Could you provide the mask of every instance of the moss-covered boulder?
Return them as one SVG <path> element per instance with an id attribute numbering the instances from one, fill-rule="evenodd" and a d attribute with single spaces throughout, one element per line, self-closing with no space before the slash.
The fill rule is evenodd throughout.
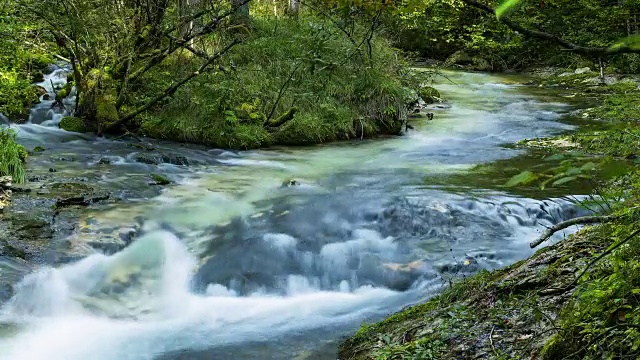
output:
<path id="1" fill-rule="evenodd" d="M 83 120 L 77 117 L 69 116 L 62 118 L 59 124 L 59 128 L 68 131 L 73 132 L 77 132 L 81 133 L 86 132 L 86 127 Z"/>
<path id="2" fill-rule="evenodd" d="M 44 74 L 41 72 L 35 72 L 31 75 L 31 79 L 33 83 L 40 83 L 44 81 Z"/>
<path id="3" fill-rule="evenodd" d="M 457 51 L 451 55 L 447 59 L 445 63 L 448 65 L 469 65 L 473 63 L 473 60 L 470 55 L 469 55 L 465 52 L 461 50 L 460 50 L 458 51 Z"/>
<path id="4" fill-rule="evenodd" d="M 151 177 L 153 181 L 151 184 L 152 185 L 158 185 L 162 186 L 171 184 L 172 182 L 171 180 L 164 176 L 159 174 L 153 173 L 152 172 Z"/>
<path id="5" fill-rule="evenodd" d="M 38 96 L 41 96 L 48 95 L 48 92 L 44 87 L 36 85 L 34 87 L 36 92 Z"/>
<path id="6" fill-rule="evenodd" d="M 480 71 L 488 71 L 492 70 L 492 67 L 490 63 L 486 59 L 478 57 L 474 57 L 472 60 L 472 66 L 473 70 Z"/>
<path id="7" fill-rule="evenodd" d="M 421 99 L 427 104 L 432 104 L 440 101 L 441 96 L 438 90 L 432 87 L 427 86 L 419 89 L 418 92 Z"/>

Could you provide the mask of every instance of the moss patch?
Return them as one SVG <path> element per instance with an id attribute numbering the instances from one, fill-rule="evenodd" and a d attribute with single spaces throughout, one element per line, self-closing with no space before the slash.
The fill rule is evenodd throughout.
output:
<path id="1" fill-rule="evenodd" d="M 86 128 L 84 122 L 81 118 L 68 116 L 63 118 L 62 118 L 59 124 L 59 127 L 64 130 L 72 132 L 76 132 L 81 133 L 86 132 Z"/>

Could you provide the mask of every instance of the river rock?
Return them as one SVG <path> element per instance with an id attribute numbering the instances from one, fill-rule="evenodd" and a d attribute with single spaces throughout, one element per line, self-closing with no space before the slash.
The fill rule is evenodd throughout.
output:
<path id="1" fill-rule="evenodd" d="M 584 68 L 579 68 L 574 71 L 574 74 L 578 75 L 583 74 L 590 73 L 591 71 L 592 70 L 588 67 L 582 67 Z"/>
<path id="2" fill-rule="evenodd" d="M 438 90 L 434 88 L 429 86 L 426 86 L 419 89 L 419 95 L 422 100 L 427 104 L 431 104 L 436 103 L 441 101 L 441 96 Z"/>
<path id="3" fill-rule="evenodd" d="M 473 63 L 473 61 L 471 57 L 465 52 L 463 50 L 459 50 L 454 53 L 448 57 L 445 63 L 449 65 L 468 65 Z"/>
<path id="4" fill-rule="evenodd" d="M 192 165 L 194 161 L 191 161 L 184 156 L 180 155 L 176 155 L 161 153 L 142 153 L 135 156 L 135 160 L 138 162 L 153 165 L 158 165 L 164 163 L 175 165 L 180 165 L 185 166 Z"/>
<path id="5" fill-rule="evenodd" d="M 40 96 L 48 95 L 48 92 L 44 87 L 35 85 L 36 93 Z"/>
<path id="6" fill-rule="evenodd" d="M 491 64 L 486 59 L 478 57 L 474 57 L 472 60 L 472 69 L 478 71 L 487 72 L 485 71 L 490 71 L 492 68 Z"/>

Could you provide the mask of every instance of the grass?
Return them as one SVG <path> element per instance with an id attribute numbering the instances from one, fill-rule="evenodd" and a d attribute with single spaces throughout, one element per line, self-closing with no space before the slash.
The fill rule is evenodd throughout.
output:
<path id="1" fill-rule="evenodd" d="M 27 157 L 27 153 L 24 147 L 16 143 L 15 138 L 15 133 L 10 129 L 0 128 L 0 176 L 11 176 L 16 183 L 23 183 L 25 180 L 25 171 L 23 165 Z"/>
<path id="2" fill-rule="evenodd" d="M 203 75 L 177 92 L 171 100 L 143 117 L 140 130 L 146 136 L 210 145 L 215 147 L 248 149 L 272 145 L 306 145 L 400 132 L 405 106 L 414 96 L 408 87 L 412 80 L 406 75 L 404 65 L 384 39 L 374 38 L 372 58 L 363 63 L 346 37 L 331 22 L 315 18 L 305 18 L 301 21 L 257 18 L 253 22 L 250 37 L 245 43 L 234 48 L 221 65 L 221 70 Z M 160 71 L 147 80 L 146 89 L 151 92 L 164 84 Z M 267 119 L 271 121 L 287 116 L 292 119 L 276 130 L 263 125 Z M 190 66 L 188 56 L 184 56 L 165 65 L 175 67 L 177 62 L 183 62 L 182 66 L 187 72 Z"/>

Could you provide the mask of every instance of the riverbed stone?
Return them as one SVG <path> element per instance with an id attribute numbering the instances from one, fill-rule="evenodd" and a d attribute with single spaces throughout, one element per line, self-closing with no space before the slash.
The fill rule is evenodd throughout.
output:
<path id="1" fill-rule="evenodd" d="M 574 74 L 578 75 L 583 74 L 590 73 L 591 71 L 592 70 L 588 67 L 582 67 L 584 68 L 579 68 L 574 71 Z"/>
<path id="2" fill-rule="evenodd" d="M 164 163 L 175 165 L 181 165 L 185 166 L 194 164 L 193 162 L 184 156 L 180 155 L 176 155 L 163 153 L 141 153 L 135 156 L 135 160 L 138 162 L 153 165 L 158 165 Z"/>
<path id="3" fill-rule="evenodd" d="M 467 65 L 472 64 L 473 60 L 472 60 L 471 56 L 464 51 L 463 50 L 459 50 L 449 56 L 445 62 L 446 64 L 453 65 Z"/>

